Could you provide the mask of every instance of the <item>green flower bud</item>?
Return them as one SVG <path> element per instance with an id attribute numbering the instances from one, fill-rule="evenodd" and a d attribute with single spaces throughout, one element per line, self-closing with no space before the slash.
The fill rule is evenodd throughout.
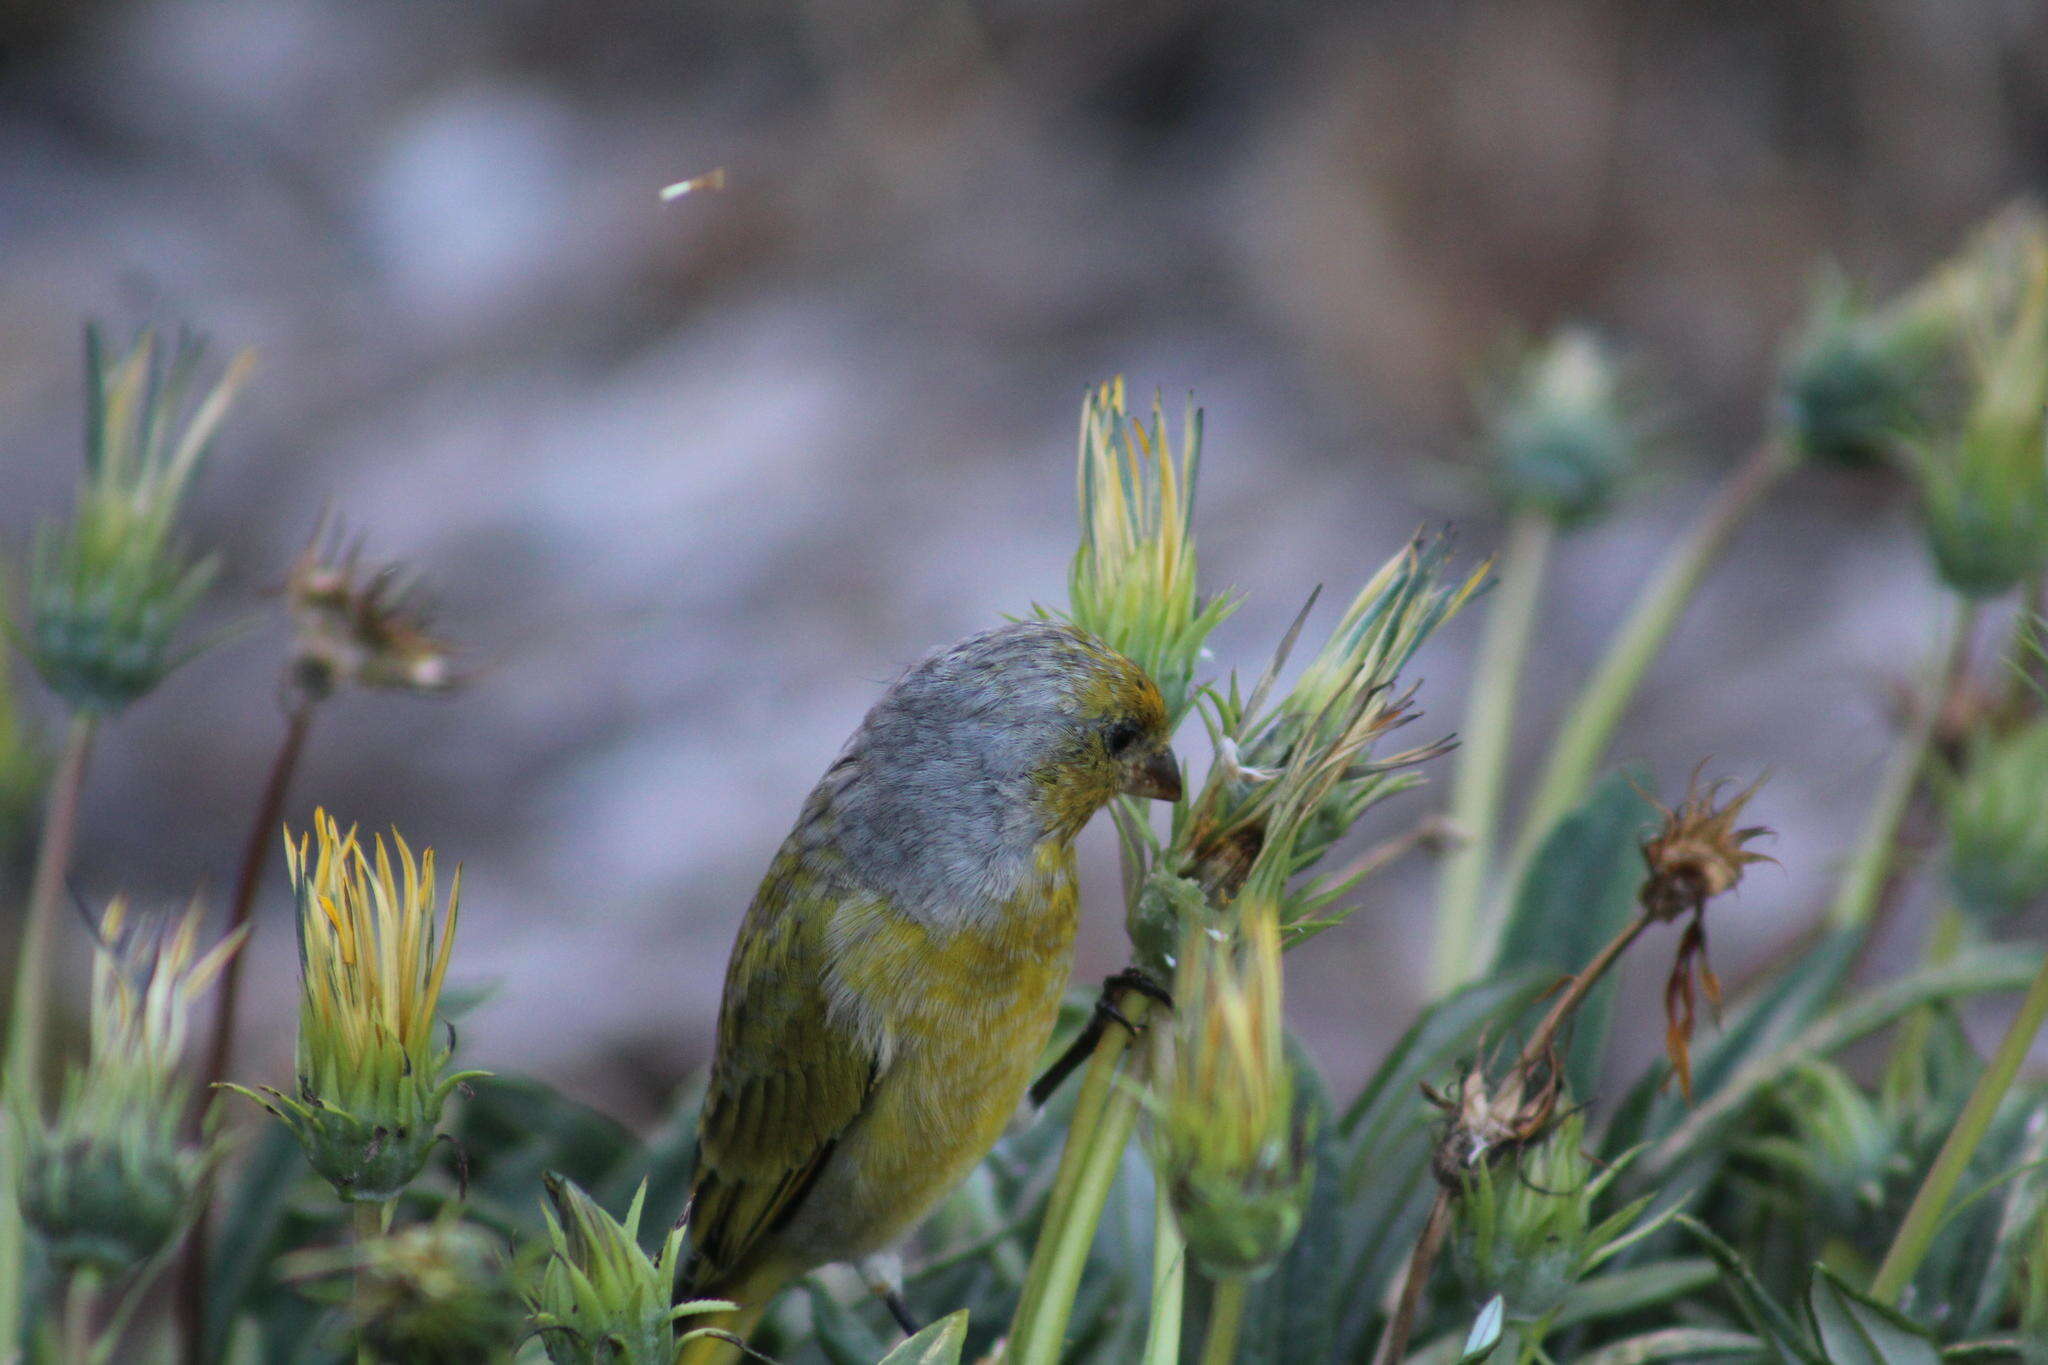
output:
<path id="1" fill-rule="evenodd" d="M 657 1257 L 650 1258 L 637 1241 L 647 1188 L 643 1181 L 622 1224 L 570 1181 L 549 1173 L 544 1177 L 549 1250 L 538 1276 L 527 1293 L 530 1331 L 540 1336 L 553 1365 L 672 1365 L 679 1347 L 692 1334 L 677 1335 L 677 1322 L 692 1315 L 732 1310 L 734 1304 L 716 1300 L 698 1300 L 672 1306 L 671 1300 L 685 1232 L 680 1224 L 669 1232 Z"/>
<path id="2" fill-rule="evenodd" d="M 1582 1149 L 1583 1121 L 1576 1113 L 1559 1123 L 1547 1136 L 1516 1152 L 1477 1161 L 1462 1172 L 1455 1208 L 1452 1259 L 1459 1278 L 1475 1302 L 1501 1294 L 1509 1322 L 1538 1323 L 1554 1311 L 1586 1269 L 1587 1258 L 1597 1245 L 1592 1214 L 1593 1196 L 1602 1185 Z"/>
<path id="3" fill-rule="evenodd" d="M 1508 1323 L 1541 1325 L 1565 1300 L 1565 1293 L 1600 1265 L 1678 1212 L 1675 1203 L 1647 1222 L 1641 1220 L 1654 1195 L 1643 1195 L 1595 1223 L 1592 1208 L 1629 1163 L 1625 1156 L 1596 1174 L 1584 1149 L 1586 1119 L 1572 1112 L 1546 1134 L 1521 1146 L 1510 1141 L 1483 1147 L 1470 1141 L 1480 1130 L 1451 1131 L 1458 1161 L 1438 1160 L 1439 1177 L 1456 1180 L 1451 1264 L 1475 1303 L 1502 1296 Z M 1488 1111 L 1484 1097 L 1474 1097 L 1476 1111 Z"/>
<path id="4" fill-rule="evenodd" d="M 1477 402 L 1491 479 L 1499 497 L 1513 511 L 1536 511 L 1567 527 L 1593 520 L 1608 510 L 1638 462 L 1640 433 L 1625 404 L 1618 369 L 1605 347 L 1586 330 L 1568 329 L 1520 351 L 1493 382 L 1482 387 Z"/>
<path id="5" fill-rule="evenodd" d="M 32 545 L 26 649 L 47 684 L 77 710 L 115 713 L 149 691 L 187 656 L 175 650 L 173 637 L 214 576 L 213 560 L 188 561 L 175 542 L 176 520 L 191 479 L 254 358 L 248 351 L 235 358 L 223 377 L 186 418 L 183 408 L 200 358 L 197 345 L 183 340 L 165 364 L 147 332 L 126 355 L 110 363 L 101 354 L 96 332 L 88 331 L 87 472 L 70 522 L 40 526 Z"/>
<path id="6" fill-rule="evenodd" d="M 101 918 L 95 950 L 89 1060 L 70 1069 L 53 1124 L 28 1128 L 19 1196 L 23 1219 L 40 1233 L 53 1260 L 68 1269 L 88 1266 L 111 1274 L 125 1271 L 154 1255 L 179 1236 L 194 1210 L 194 1195 L 215 1154 L 181 1134 L 192 1090 L 182 1071 L 183 1050 L 195 998 L 206 990 L 242 939 L 238 933 L 201 955 L 195 950 L 201 911 L 195 906 L 167 933 L 130 926 L 123 901 L 115 900 Z"/>
<path id="7" fill-rule="evenodd" d="M 2011 733 L 1999 737 L 1980 731 L 1969 743 L 1960 775 L 1944 785 L 1942 792 L 1950 835 L 1947 876 L 1959 904 L 1970 913 L 1988 918 L 2011 914 L 2048 894 L 2048 797 L 2048 720 L 2036 720 Z"/>
<path id="8" fill-rule="evenodd" d="M 1778 381 L 1780 414 L 1788 439 L 1801 454 L 1847 466 L 1867 466 L 1887 460 L 1903 435 L 1921 424 L 1928 385 L 1940 366 L 1951 332 L 1925 309 L 1899 306 L 1881 310 L 1862 308 L 1841 280 L 1832 278 L 1822 284 L 1803 328 L 1783 364 Z"/>
<path id="9" fill-rule="evenodd" d="M 2028 216 L 2004 226 L 1995 248 L 1980 248 L 1972 311 L 1975 344 L 1966 349 L 1971 371 L 1969 401 L 1957 430 L 1910 443 L 1908 464 L 1920 487 L 1925 532 L 1937 569 L 1952 590 L 1976 598 L 1996 596 L 2048 569 L 2048 430 L 2044 430 L 2044 411 L 2048 411 L 2048 224 Z"/>
<path id="10" fill-rule="evenodd" d="M 507 1344 L 519 1336 L 524 1313 L 497 1239 L 452 1217 L 441 1217 L 347 1247 L 299 1254 L 285 1264 L 293 1278 L 316 1279 L 346 1275 L 345 1288 L 362 1336 L 376 1359 L 419 1365 L 481 1365 L 506 1358 Z"/>
<path id="11" fill-rule="evenodd" d="M 1189 918 L 1175 977 L 1172 1049 L 1154 1122 L 1153 1160 L 1194 1263 L 1213 1276 L 1263 1274 L 1279 1261 L 1297 1235 L 1313 1172 L 1285 1049 L 1280 1012 L 1281 972 L 1277 905 L 1249 892 L 1239 902 L 1240 921 L 1231 928 L 1206 915 Z"/>
<path id="12" fill-rule="evenodd" d="M 458 914 L 461 878 L 459 869 L 450 890 L 445 924 L 437 922 L 435 857 L 429 848 L 416 863 L 407 843 L 394 832 L 396 868 L 380 837 L 370 852 L 322 811 L 315 812 L 316 853 L 305 837 L 287 843 L 288 866 L 297 896 L 302 985 L 295 1093 L 229 1087 L 263 1105 L 293 1131 L 313 1168 L 348 1202 L 386 1202 L 401 1193 L 428 1160 L 446 1099 L 463 1082 L 486 1072 L 450 1072 L 451 1051 L 435 1018 Z"/>

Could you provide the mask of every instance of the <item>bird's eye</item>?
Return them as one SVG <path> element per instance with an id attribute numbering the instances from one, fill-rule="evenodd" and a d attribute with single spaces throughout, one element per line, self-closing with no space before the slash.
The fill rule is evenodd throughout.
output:
<path id="1" fill-rule="evenodd" d="M 1121 720 L 1111 725 L 1106 731 L 1105 740 L 1109 753 L 1115 757 L 1122 757 L 1143 734 L 1143 726 L 1134 720 Z"/>

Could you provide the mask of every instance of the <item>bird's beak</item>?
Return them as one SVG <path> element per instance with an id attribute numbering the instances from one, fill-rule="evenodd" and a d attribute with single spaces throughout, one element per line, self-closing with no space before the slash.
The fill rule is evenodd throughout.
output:
<path id="1" fill-rule="evenodd" d="M 1182 795 L 1183 787 L 1177 757 L 1170 748 L 1162 747 L 1147 756 L 1143 763 L 1128 770 L 1122 790 L 1125 794 L 1167 801 L 1178 801 Z"/>

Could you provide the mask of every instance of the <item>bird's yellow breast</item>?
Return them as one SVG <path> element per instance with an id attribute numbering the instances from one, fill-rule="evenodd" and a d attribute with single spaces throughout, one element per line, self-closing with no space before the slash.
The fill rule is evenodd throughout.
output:
<path id="1" fill-rule="evenodd" d="M 834 1243 L 838 1259 L 887 1246 L 909 1228 L 987 1152 L 1015 1112 L 1051 1031 L 1069 978 L 1078 904 L 1071 847 L 1049 842 L 1036 853 L 1034 875 L 994 914 L 939 928 L 875 905 L 858 910 L 859 925 L 835 934 L 835 994 L 861 1001 L 881 1022 L 884 1066 L 871 1099 L 788 1232 L 798 1242 Z"/>

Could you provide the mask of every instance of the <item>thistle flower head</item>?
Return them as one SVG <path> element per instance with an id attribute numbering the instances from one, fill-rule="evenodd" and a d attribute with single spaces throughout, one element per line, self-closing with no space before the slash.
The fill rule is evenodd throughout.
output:
<path id="1" fill-rule="evenodd" d="M 1609 350 L 1589 330 L 1569 328 L 1520 348 L 1492 381 L 1482 385 L 1477 400 L 1490 476 L 1501 500 L 1512 510 L 1537 512 L 1563 525 L 1582 524 L 1606 512 L 1639 462 L 1640 422 L 1630 410 L 1619 368 Z"/>
<path id="2" fill-rule="evenodd" d="M 1960 774 L 1941 785 L 1950 839 L 1947 871 L 1949 883 L 1963 909 L 1984 917 L 1999 917 L 2024 908 L 2048 892 L 2048 824 L 2041 817 L 2048 808 L 2048 720 L 2038 719 L 2004 735 L 1981 728 L 1968 742 Z"/>
<path id="3" fill-rule="evenodd" d="M 254 358 L 241 353 L 188 415 L 185 406 L 201 360 L 198 344 L 182 338 L 166 361 L 151 334 L 145 332 L 125 355 L 111 361 L 102 354 L 97 332 L 88 329 L 86 467 L 76 510 L 68 523 L 40 526 L 33 543 L 29 584 L 28 653 L 47 684 L 77 710 L 115 713 L 149 691 L 185 658 L 172 647 L 178 628 L 213 578 L 213 560 L 189 561 L 176 542 L 177 519 L 191 480 Z"/>
<path id="4" fill-rule="evenodd" d="M 1297 1234 L 1312 1172 L 1303 1120 L 1297 1109 L 1292 1068 L 1285 1054 L 1278 907 L 1268 888 L 1249 885 L 1228 917 L 1190 918 L 1178 959 L 1171 1051 L 1154 1122 L 1154 1162 L 1194 1261 L 1213 1275 L 1260 1273 L 1276 1263 Z"/>
<path id="5" fill-rule="evenodd" d="M 338 531 L 331 534 L 322 526 L 293 566 L 285 588 L 296 633 L 291 674 L 306 694 L 318 699 L 345 685 L 422 693 L 442 693 L 460 682 L 452 661 L 452 646 L 432 633 L 417 599 L 416 584 L 394 564 L 362 571 L 359 543 L 345 543 Z"/>
<path id="6" fill-rule="evenodd" d="M 1149 423 L 1129 412 L 1121 378 L 1093 389 L 1083 401 L 1078 464 L 1081 541 L 1069 573 L 1070 620 L 1142 666 L 1159 686 L 1175 723 L 1193 700 L 1196 670 L 1207 636 L 1237 606 L 1233 596 L 1204 599 L 1198 591 L 1192 522 L 1202 436 L 1201 412 L 1191 408 L 1185 418 L 1180 452 L 1176 455 L 1157 399 Z"/>
<path id="7" fill-rule="evenodd" d="M 1969 597 L 1994 597 L 2048 569 L 2048 312 L 2048 220 L 2037 214 L 2014 214 L 1996 222 L 1951 289 L 1967 302 L 1964 357 L 1968 373 L 1968 402 L 1956 428 L 1910 442 L 1908 466 L 1919 485 L 1926 533 L 1938 572 L 1950 588 Z"/>
<path id="8" fill-rule="evenodd" d="M 490 1234 L 453 1216 L 443 1216 L 341 1247 L 296 1253 L 280 1264 L 287 1277 L 317 1286 L 326 1285 L 349 1295 L 364 1342 L 378 1359 L 424 1365 L 482 1365 L 505 1358 L 505 1343 L 516 1338 L 523 1313 L 501 1246 Z"/>
<path id="9" fill-rule="evenodd" d="M 1362 588 L 1327 641 L 1289 692 L 1267 702 L 1302 624 L 1299 620 L 1248 697 L 1239 695 L 1235 681 L 1202 712 L 1219 754 L 1203 790 L 1175 826 L 1180 870 L 1226 900 L 1260 863 L 1278 864 L 1282 879 L 1315 863 L 1370 805 L 1414 783 L 1413 767 L 1444 750 L 1435 743 L 1389 755 L 1374 752 L 1379 740 L 1410 718 L 1410 694 L 1396 691 L 1399 675 L 1426 637 L 1481 590 L 1487 571 L 1484 566 L 1462 580 L 1446 577 L 1447 542 L 1417 539 L 1388 561 Z M 1296 936 L 1313 928 L 1306 919 L 1341 895 L 1352 883 L 1341 879 L 1335 884 L 1282 891 L 1282 923 Z"/>
<path id="10" fill-rule="evenodd" d="M 572 1182 L 551 1173 L 544 1176 L 549 1252 L 527 1294 L 530 1330 L 540 1337 L 554 1365 L 673 1365 L 678 1347 L 694 1334 L 677 1335 L 677 1323 L 690 1316 L 733 1309 L 730 1302 L 699 1299 L 672 1306 L 673 1289 L 685 1234 L 680 1223 L 668 1233 L 657 1256 L 650 1258 L 637 1240 L 647 1188 L 643 1182 L 621 1224 Z"/>
<path id="11" fill-rule="evenodd" d="M 269 1109 L 295 1132 L 312 1165 L 347 1200 L 379 1202 L 393 1198 L 419 1173 L 435 1140 L 442 1107 L 455 1087 L 482 1072 L 450 1072 L 451 1048 L 435 1018 L 452 946 L 460 896 L 459 868 L 450 888 L 445 922 L 439 914 L 434 850 L 426 849 L 418 859 L 394 830 L 395 863 L 381 836 L 367 849 L 352 828 L 345 836 L 323 809 L 315 814 L 312 836 L 286 837 L 288 868 L 298 903 L 301 986 L 296 1095 L 233 1087 Z"/>
<path id="12" fill-rule="evenodd" d="M 197 945 L 202 910 L 195 904 L 172 926 L 131 923 L 124 902 L 116 898 L 102 914 L 95 943 L 88 1061 L 70 1069 L 53 1123 L 28 1135 L 21 1195 L 24 1218 L 41 1232 L 59 1263 L 119 1271 L 145 1260 L 175 1239 L 193 1210 L 193 1195 L 213 1153 L 183 1138 L 181 1127 L 191 1094 L 182 1066 L 193 1009 L 242 940 L 239 932 L 201 953 Z"/>
<path id="13" fill-rule="evenodd" d="M 1647 1230 L 1637 1225 L 1651 1198 L 1646 1195 L 1603 1220 L 1594 1219 L 1595 1203 L 1625 1166 L 1625 1158 L 1597 1173 L 1584 1150 L 1583 1117 L 1576 1112 L 1567 1114 L 1540 1137 L 1524 1145 L 1498 1149 L 1493 1158 L 1476 1161 L 1465 1170 L 1454 1202 L 1453 1265 L 1475 1301 L 1501 1295 L 1508 1321 L 1535 1324 L 1553 1313 L 1574 1284 Z"/>

